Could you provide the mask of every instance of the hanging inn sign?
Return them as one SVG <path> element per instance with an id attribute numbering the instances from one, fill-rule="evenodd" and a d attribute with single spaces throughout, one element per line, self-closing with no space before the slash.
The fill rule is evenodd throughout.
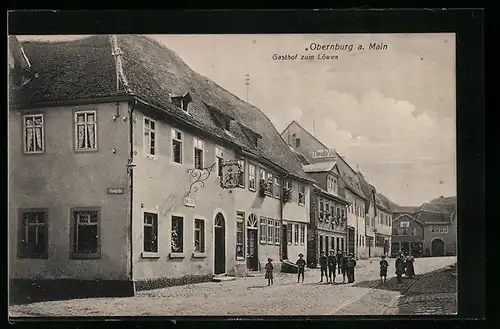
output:
<path id="1" fill-rule="evenodd" d="M 238 187 L 238 182 L 240 173 L 242 169 L 240 165 L 237 160 L 231 160 L 222 162 L 222 175 L 220 184 L 222 188 L 226 189 L 230 189 Z"/>

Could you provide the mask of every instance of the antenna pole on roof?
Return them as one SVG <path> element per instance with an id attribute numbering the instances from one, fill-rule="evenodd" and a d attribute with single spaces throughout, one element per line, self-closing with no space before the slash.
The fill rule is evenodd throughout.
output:
<path id="1" fill-rule="evenodd" d="M 248 73 L 246 75 L 245 73 L 245 78 L 246 94 L 246 100 L 248 103 L 249 99 L 249 93 L 250 77 Z"/>

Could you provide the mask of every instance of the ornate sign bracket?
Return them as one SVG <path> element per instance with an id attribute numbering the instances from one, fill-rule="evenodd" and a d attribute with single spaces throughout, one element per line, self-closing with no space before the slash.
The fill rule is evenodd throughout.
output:
<path id="1" fill-rule="evenodd" d="M 205 182 L 210 176 L 214 167 L 215 167 L 216 163 L 215 161 L 211 166 L 200 169 L 194 168 L 190 168 L 189 167 L 188 172 L 194 179 L 191 184 L 187 193 L 186 194 L 187 197 L 189 197 L 194 193 L 195 193 L 200 189 L 198 188 L 203 188 L 205 185 L 204 181 Z"/>

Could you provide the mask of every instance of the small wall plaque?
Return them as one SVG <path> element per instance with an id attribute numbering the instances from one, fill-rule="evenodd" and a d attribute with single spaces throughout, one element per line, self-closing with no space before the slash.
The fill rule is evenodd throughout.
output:
<path id="1" fill-rule="evenodd" d="M 184 205 L 187 207 L 193 207 L 194 209 L 195 205 L 195 199 L 191 197 L 185 197 L 184 200 Z"/>
<path id="2" fill-rule="evenodd" d="M 107 193 L 110 194 L 123 194 L 124 192 L 124 188 L 107 188 Z"/>

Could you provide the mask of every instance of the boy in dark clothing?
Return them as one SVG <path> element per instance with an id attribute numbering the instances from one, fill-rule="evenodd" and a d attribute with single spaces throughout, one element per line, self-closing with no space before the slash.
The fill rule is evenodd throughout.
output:
<path id="1" fill-rule="evenodd" d="M 380 262 L 380 272 L 381 284 L 384 283 L 386 283 L 387 274 L 387 270 L 389 265 L 386 259 L 386 255 L 382 255 L 382 259 Z"/>
<path id="2" fill-rule="evenodd" d="M 336 255 L 334 254 L 334 250 L 332 250 L 330 251 L 330 255 L 328 258 L 328 277 L 330 281 L 330 283 L 334 283 L 336 274 L 335 275 L 336 267 Z"/>
<path id="3" fill-rule="evenodd" d="M 323 276 L 325 276 L 325 277 L 328 282 L 327 269 L 327 258 L 324 253 L 324 251 L 321 251 L 320 256 L 319 262 L 321 271 L 321 278 L 320 282 L 323 282 Z"/>
<path id="4" fill-rule="evenodd" d="M 337 259 L 338 274 L 341 274 L 341 266 L 342 252 L 339 250 L 337 250 L 336 261 Z"/>
<path id="5" fill-rule="evenodd" d="M 304 259 L 303 258 L 304 255 L 301 253 L 297 256 L 299 256 L 299 260 L 295 263 L 298 267 L 298 282 L 297 280 L 298 284 L 300 280 L 300 277 L 302 277 L 302 282 L 304 282 L 304 274 L 306 263 Z"/>
<path id="6" fill-rule="evenodd" d="M 348 255 L 345 253 L 344 253 L 341 259 L 341 269 L 343 277 L 343 283 L 345 283 L 345 280 L 347 275 L 347 271 Z"/>

